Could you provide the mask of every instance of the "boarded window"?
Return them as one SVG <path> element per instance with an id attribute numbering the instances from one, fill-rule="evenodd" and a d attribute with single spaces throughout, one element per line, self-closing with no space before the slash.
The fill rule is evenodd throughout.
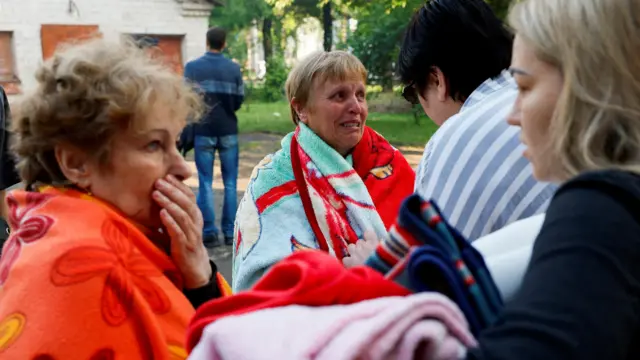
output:
<path id="1" fill-rule="evenodd" d="M 15 60 L 13 44 L 13 32 L 0 32 L 0 84 L 5 90 L 7 94 L 16 94 L 20 93 L 20 82 L 17 76 L 15 65 Z"/>
<path id="2" fill-rule="evenodd" d="M 68 43 L 76 43 L 97 37 L 101 37 L 98 26 L 96 25 L 41 25 L 42 56 L 46 60 L 51 57 L 59 46 Z"/>
<path id="3" fill-rule="evenodd" d="M 168 66 L 181 75 L 183 71 L 182 44 L 184 36 L 136 34 L 132 36 L 140 46 L 148 50 L 153 56 L 162 58 L 166 65 Z"/>

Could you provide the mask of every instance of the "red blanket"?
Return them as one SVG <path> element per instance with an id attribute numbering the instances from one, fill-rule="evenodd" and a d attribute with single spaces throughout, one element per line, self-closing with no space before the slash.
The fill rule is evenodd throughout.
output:
<path id="1" fill-rule="evenodd" d="M 403 200 L 413 193 L 415 180 L 415 173 L 403 155 L 389 144 L 382 136 L 370 128 L 366 126 L 363 137 L 354 150 L 352 155 L 355 170 L 363 180 L 387 229 L 389 229 L 396 219 Z"/>
<path id="2" fill-rule="evenodd" d="M 379 297 L 409 295 L 409 291 L 393 282 L 385 279 L 380 273 L 368 267 L 361 267 L 346 269 L 336 258 L 321 251 L 302 251 L 295 253 L 274 266 L 250 291 L 242 292 L 232 296 L 208 302 L 199 308 L 189 326 L 187 344 L 189 351 L 194 348 L 200 338 L 205 326 L 225 316 L 236 315 L 264 309 L 291 305 L 322 306 L 341 304 L 350 304 Z"/>

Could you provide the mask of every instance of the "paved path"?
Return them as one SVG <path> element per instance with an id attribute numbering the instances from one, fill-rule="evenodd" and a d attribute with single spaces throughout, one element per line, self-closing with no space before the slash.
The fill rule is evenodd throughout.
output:
<path id="1" fill-rule="evenodd" d="M 240 155 L 239 172 L 237 194 L 237 201 L 240 201 L 248 184 L 251 173 L 255 165 L 265 156 L 276 151 L 280 148 L 280 142 L 281 136 L 265 134 L 243 134 L 239 136 Z M 213 185 L 216 216 L 216 220 L 219 228 L 220 216 L 222 212 L 223 191 L 223 187 L 221 179 L 220 164 L 217 157 L 216 158 L 214 169 L 214 181 Z M 216 262 L 219 270 L 230 283 L 231 281 L 231 247 L 226 247 L 224 252 L 212 256 L 212 260 Z M 418 165 L 422 155 L 422 148 L 416 147 L 399 147 L 413 168 Z M 186 183 L 196 191 L 198 187 L 198 181 L 196 168 L 191 154 L 186 158 L 192 168 L 192 176 Z"/>

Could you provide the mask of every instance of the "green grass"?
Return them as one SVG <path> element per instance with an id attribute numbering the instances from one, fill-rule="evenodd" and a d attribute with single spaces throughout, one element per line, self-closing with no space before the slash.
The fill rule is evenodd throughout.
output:
<path id="1" fill-rule="evenodd" d="M 425 115 L 421 114 L 417 124 L 412 113 L 378 113 L 374 112 L 369 114 L 367 125 L 376 130 L 394 145 L 407 145 L 424 146 L 427 141 L 437 128 Z M 290 118 L 288 103 L 280 102 L 278 103 L 246 103 L 238 113 L 240 133 L 270 133 L 283 135 L 293 130 L 294 126 Z"/>

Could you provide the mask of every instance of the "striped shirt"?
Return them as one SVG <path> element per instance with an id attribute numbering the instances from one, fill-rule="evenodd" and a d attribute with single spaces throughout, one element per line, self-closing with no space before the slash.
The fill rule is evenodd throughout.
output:
<path id="1" fill-rule="evenodd" d="M 506 119 L 513 106 L 518 93 L 517 86 L 509 73 L 505 71 L 499 76 L 484 82 L 466 100 L 459 113 L 448 119 L 436 132 L 427 144 L 416 177 L 416 192 L 426 199 L 434 199 L 452 226 L 456 228 L 470 241 L 497 230 L 514 221 L 545 212 L 549 202 L 556 189 L 554 185 L 539 182 L 533 178 L 531 163 L 522 156 L 524 148 L 519 139 L 521 128 L 508 125 Z"/>

